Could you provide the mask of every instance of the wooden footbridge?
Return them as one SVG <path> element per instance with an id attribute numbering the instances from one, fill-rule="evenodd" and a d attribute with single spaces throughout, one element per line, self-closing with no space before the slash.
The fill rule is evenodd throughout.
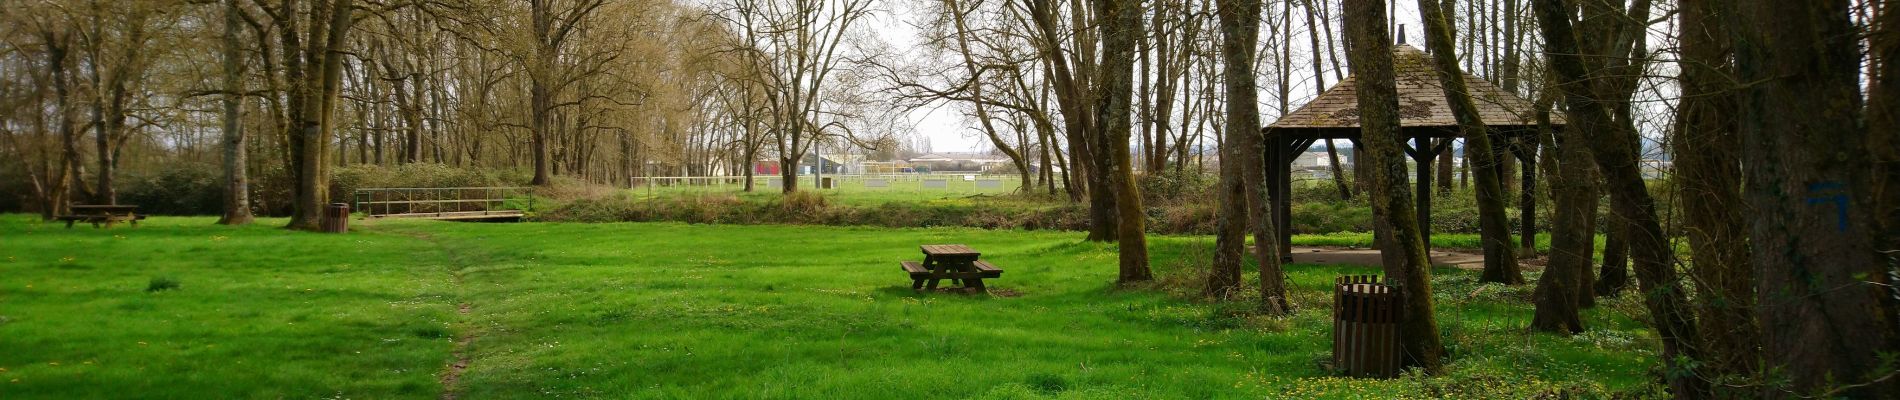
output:
<path id="1" fill-rule="evenodd" d="M 531 189 L 520 187 L 452 187 L 448 188 L 366 188 L 355 191 L 353 198 L 353 208 L 367 219 L 393 219 L 397 218 L 472 221 L 518 221 L 524 216 L 524 210 L 532 208 L 534 200 Z"/>

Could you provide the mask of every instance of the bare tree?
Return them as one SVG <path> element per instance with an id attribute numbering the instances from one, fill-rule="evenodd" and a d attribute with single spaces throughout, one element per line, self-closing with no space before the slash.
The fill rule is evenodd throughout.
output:
<path id="1" fill-rule="evenodd" d="M 1069 25 L 1062 25 L 1057 18 L 1059 12 L 1052 0 L 1025 0 L 1023 13 L 1036 28 L 1037 34 L 1033 41 L 1042 53 L 1044 68 L 1052 83 L 1070 148 L 1071 172 L 1077 175 L 1070 183 L 1085 189 L 1090 205 L 1089 241 L 1115 241 L 1119 236 L 1118 196 L 1114 195 L 1108 167 L 1100 162 L 1112 158 L 1102 154 L 1109 151 L 1094 139 L 1099 128 L 1097 114 L 1101 111 L 1094 105 L 1101 83 L 1095 74 L 1097 41 L 1089 26 L 1094 19 L 1082 0 L 1069 1 Z M 1066 41 L 1063 31 L 1070 31 Z"/>
<path id="2" fill-rule="evenodd" d="M 1546 42 L 1546 56 L 1568 104 L 1567 128 L 1590 132 L 1593 157 L 1603 174 L 1617 219 L 1629 228 L 1636 273 L 1647 305 L 1664 344 L 1663 359 L 1668 368 L 1684 371 L 1695 371 L 1694 365 L 1685 365 L 1682 360 L 1700 360 L 1703 355 L 1695 322 L 1688 310 L 1684 291 L 1673 267 L 1673 256 L 1656 216 L 1654 201 L 1649 195 L 1637 168 L 1635 132 L 1618 128 L 1610 118 L 1610 110 L 1596 96 L 1604 83 L 1591 80 L 1563 0 L 1534 0 L 1533 6 Z M 1703 398 L 1709 395 L 1708 383 L 1692 373 L 1677 373 L 1668 378 L 1673 394 L 1685 398 Z"/>

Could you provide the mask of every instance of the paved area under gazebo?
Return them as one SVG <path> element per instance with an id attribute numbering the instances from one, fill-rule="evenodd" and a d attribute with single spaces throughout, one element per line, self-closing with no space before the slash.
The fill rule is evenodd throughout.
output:
<path id="1" fill-rule="evenodd" d="M 1319 247 L 1295 246 L 1289 248 L 1292 263 L 1297 264 L 1378 266 L 1382 264 L 1381 250 L 1374 248 L 1340 247 L 1317 246 Z M 1435 266 L 1477 270 L 1481 270 L 1483 266 L 1483 254 L 1459 251 L 1434 250 L 1430 252 L 1432 262 Z"/>

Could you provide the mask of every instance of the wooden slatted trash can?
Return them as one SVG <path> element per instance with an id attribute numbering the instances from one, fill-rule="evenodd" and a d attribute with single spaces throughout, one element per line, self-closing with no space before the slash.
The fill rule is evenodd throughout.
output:
<path id="1" fill-rule="evenodd" d="M 1341 276 L 1335 280 L 1334 299 L 1333 366 L 1352 377 L 1390 378 L 1397 376 L 1401 364 L 1398 325 L 1400 315 L 1399 288 L 1380 283 L 1379 277 L 1373 275 Z"/>
<path id="2" fill-rule="evenodd" d="M 327 233 L 346 233 L 348 229 L 348 220 L 350 213 L 350 206 L 346 203 L 331 203 L 325 208 L 323 216 L 320 222 L 320 231 Z"/>

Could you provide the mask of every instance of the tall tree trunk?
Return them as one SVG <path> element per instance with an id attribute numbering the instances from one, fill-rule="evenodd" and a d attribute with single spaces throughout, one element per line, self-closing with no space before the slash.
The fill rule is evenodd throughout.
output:
<path id="1" fill-rule="evenodd" d="M 554 125 L 551 114 L 554 102 L 550 87 L 557 50 L 553 31 L 555 22 L 547 0 L 532 0 L 530 4 L 531 28 L 535 34 L 534 42 L 535 50 L 529 71 L 530 83 L 530 141 L 534 172 L 531 184 L 537 186 L 551 185 L 551 169 L 549 155 L 549 131 Z"/>
<path id="2" fill-rule="evenodd" d="M 1807 397 L 1819 393 L 1850 398 L 1900 398 L 1900 380 L 1892 379 L 1892 360 L 1879 355 L 1896 351 L 1896 333 L 1891 313 L 1882 302 L 1885 290 L 1869 281 L 1890 272 L 1876 244 L 1870 180 L 1874 177 L 1869 149 L 1861 145 L 1869 134 L 1861 124 L 1860 55 L 1848 0 L 1795 2 L 1743 0 L 1734 4 L 1738 82 L 1749 82 L 1740 91 L 1739 123 L 1748 191 L 1744 194 L 1751 216 L 1749 243 L 1760 286 L 1758 301 L 1765 367 L 1784 372 L 1790 386 L 1770 385 L 1760 394 L 1766 398 Z"/>
<path id="3" fill-rule="evenodd" d="M 48 69 L 55 95 L 55 110 L 62 150 L 54 185 L 46 190 L 50 198 L 42 205 L 49 211 L 44 214 L 49 217 L 69 214 L 73 190 L 80 168 L 77 140 L 78 132 L 75 121 L 72 88 L 70 47 L 72 37 L 70 33 L 46 31 L 41 35 L 46 46 Z"/>
<path id="4" fill-rule="evenodd" d="M 1345 0 L 1345 29 L 1352 44 L 1349 48 L 1349 63 L 1355 75 L 1362 134 L 1361 144 L 1366 148 L 1367 179 L 1374 216 L 1389 233 L 1383 236 L 1387 280 L 1398 284 L 1403 302 L 1400 327 L 1401 345 L 1406 364 L 1434 372 L 1442 367 L 1444 352 L 1434 315 L 1432 299 L 1430 263 L 1405 174 L 1407 165 L 1402 158 L 1403 137 L 1399 123 L 1396 79 L 1392 64 L 1391 38 L 1383 23 L 1387 19 L 1383 0 Z"/>
<path id="5" fill-rule="evenodd" d="M 1584 130 L 1564 129 L 1556 134 L 1563 139 L 1555 143 L 1553 165 L 1554 179 L 1550 179 L 1549 187 L 1553 201 L 1549 260 L 1534 292 L 1535 310 L 1531 324 L 1532 329 L 1546 332 L 1579 333 L 1585 330 L 1578 313 L 1585 301 L 1594 299 L 1588 276 L 1593 265 L 1595 212 L 1598 199 L 1596 169 L 1586 141 L 1591 140 Z"/>
<path id="6" fill-rule="evenodd" d="M 1664 344 L 1662 359 L 1670 372 L 1666 377 L 1673 394 L 1680 398 L 1708 398 L 1710 389 L 1707 382 L 1695 374 L 1696 366 L 1681 360 L 1704 360 L 1695 322 L 1687 309 L 1687 298 L 1674 269 L 1672 251 L 1656 217 L 1653 199 L 1649 196 L 1637 164 L 1635 133 L 1616 129 L 1606 106 L 1594 97 L 1590 80 L 1563 0 L 1534 0 L 1532 4 L 1545 37 L 1548 62 L 1569 107 L 1567 129 L 1578 129 L 1591 135 L 1594 140 L 1587 141 L 1602 173 L 1618 220 L 1629 227 L 1636 274 L 1644 293 L 1645 301 Z"/>
<path id="7" fill-rule="evenodd" d="M 1558 137 L 1563 134 L 1550 120 L 1555 97 L 1547 94 L 1555 91 L 1553 82 L 1546 84 L 1539 97 L 1536 108 L 1538 124 L 1537 145 L 1544 149 L 1535 165 L 1543 174 L 1545 180 L 1550 182 L 1549 189 L 1554 202 L 1558 196 L 1573 196 L 1567 207 L 1553 206 L 1552 241 L 1550 246 L 1551 262 L 1557 262 L 1557 252 L 1563 252 L 1576 264 L 1577 279 L 1574 292 L 1577 309 L 1594 308 L 1596 276 L 1593 263 L 1597 214 L 1597 202 L 1600 197 L 1597 173 L 1587 146 L 1576 146 L 1580 152 L 1569 165 L 1587 172 L 1574 175 L 1563 175 L 1571 172 L 1558 167 L 1567 156 L 1561 153 L 1567 148 L 1558 145 Z M 1554 220 L 1562 209 L 1577 213 L 1572 222 L 1560 225 Z M 1559 230 L 1567 230 L 1575 239 L 1568 239 L 1560 245 L 1555 240 Z M 1559 185 L 1559 180 L 1563 180 L 1565 185 Z M 1588 140 L 1579 136 L 1578 140 Z"/>
<path id="8" fill-rule="evenodd" d="M 302 64 L 300 73 L 287 75 L 298 78 L 291 93 L 297 100 L 293 118 L 291 142 L 295 182 L 293 200 L 293 213 L 287 228 L 299 230 L 318 230 L 323 208 L 328 199 L 328 173 L 324 159 L 329 140 L 334 101 L 339 89 L 346 36 L 353 22 L 352 0 L 335 0 L 329 4 L 316 4 L 308 26 L 310 40 L 300 46 L 288 42 L 284 50 L 293 55 L 294 62 Z"/>
<path id="9" fill-rule="evenodd" d="M 247 140 L 240 126 L 240 109 L 242 101 L 242 50 L 238 35 L 241 22 L 237 0 L 223 0 L 224 28 L 221 46 L 222 84 L 226 92 L 223 96 L 221 117 L 225 182 L 224 211 L 218 223 L 228 225 L 244 225 L 253 222 L 248 193 L 247 152 Z"/>
<path id="10" fill-rule="evenodd" d="M 1617 218 L 1613 214 L 1604 221 L 1605 240 L 1600 269 L 1599 278 L 1595 283 L 1594 292 L 1599 296 L 1615 296 L 1627 287 L 1630 278 L 1628 272 L 1630 246 L 1628 242 L 1629 236 L 1629 228 L 1626 222 Z"/>
<path id="11" fill-rule="evenodd" d="M 1255 64 L 1257 53 L 1253 45 L 1258 38 L 1262 5 L 1259 0 L 1233 0 L 1220 2 L 1218 16 L 1222 32 L 1221 43 L 1223 89 L 1229 96 L 1226 102 L 1225 143 L 1222 147 L 1222 202 L 1221 235 L 1217 240 L 1217 258 L 1228 255 L 1232 260 L 1217 260 L 1218 268 L 1229 268 L 1221 261 L 1232 261 L 1232 279 L 1239 280 L 1240 249 L 1245 240 L 1240 224 L 1251 227 L 1256 241 L 1254 251 L 1259 267 L 1262 312 L 1272 315 L 1282 315 L 1292 311 L 1286 295 L 1285 274 L 1280 263 L 1278 236 L 1269 209 L 1269 199 L 1265 196 L 1266 180 L 1264 174 L 1262 152 L 1266 149 L 1260 131 Z"/>
<path id="12" fill-rule="evenodd" d="M 1129 140 L 1132 132 L 1131 110 L 1134 58 L 1137 38 L 1143 35 L 1143 9 L 1139 0 L 1131 3 L 1114 0 L 1094 0 L 1102 36 L 1101 92 L 1096 104 L 1098 125 L 1097 142 L 1106 150 L 1100 164 L 1108 166 L 1101 173 L 1108 176 L 1116 204 L 1120 258 L 1120 271 L 1118 282 L 1124 284 L 1152 280 L 1145 237 L 1145 212 L 1133 174 Z"/>
<path id="13" fill-rule="evenodd" d="M 1747 234 L 1741 195 L 1740 140 L 1736 133 L 1735 94 L 1730 87 L 1733 74 L 1731 40 L 1726 24 L 1719 22 L 1719 0 L 1683 0 L 1679 3 L 1681 30 L 1680 44 L 1683 58 L 1679 80 L 1682 93 L 1674 133 L 1676 183 L 1684 215 L 1684 227 L 1694 255 L 1690 270 L 1697 283 L 1699 317 L 1704 323 L 1706 344 L 1713 359 L 1707 360 L 1708 374 L 1715 377 L 1754 377 L 1760 353 L 1759 329 L 1753 316 L 1755 285 L 1748 257 Z M 1723 397 L 1753 397 L 1743 393 L 1725 393 Z"/>
<path id="14" fill-rule="evenodd" d="M 1465 150 L 1480 171 L 1488 171 L 1502 159 L 1493 143 L 1494 137 L 1479 115 L 1475 104 L 1469 93 L 1463 72 L 1458 68 L 1458 58 L 1453 49 L 1454 41 L 1449 24 L 1441 10 L 1451 7 L 1451 0 L 1441 3 L 1437 0 L 1419 0 L 1418 4 L 1426 24 L 1427 42 L 1432 51 L 1431 57 L 1438 70 L 1438 79 L 1453 114 L 1467 143 Z M 1480 281 L 1519 284 L 1525 282 L 1511 243 L 1509 221 L 1505 213 L 1506 196 L 1502 192 L 1499 175 L 1480 172 L 1477 177 L 1477 200 L 1480 217 L 1482 246 L 1484 250 L 1484 267 Z M 1442 180 L 1449 180 L 1449 162 L 1441 164 L 1439 172 Z M 1450 161 L 1450 154 L 1446 154 L 1442 160 Z M 1449 186 L 1441 184 L 1441 189 L 1449 190 Z"/>

